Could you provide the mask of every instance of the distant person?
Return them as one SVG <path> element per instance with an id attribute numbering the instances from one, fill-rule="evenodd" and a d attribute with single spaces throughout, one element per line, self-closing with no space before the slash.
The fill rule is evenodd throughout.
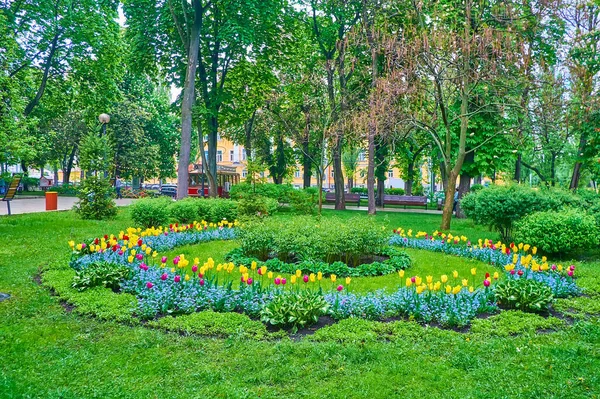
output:
<path id="1" fill-rule="evenodd" d="M 457 188 L 454 195 L 453 212 L 454 213 L 456 213 L 456 209 L 459 199 L 459 192 Z"/>
<path id="2" fill-rule="evenodd" d="M 119 176 L 117 176 L 115 180 L 115 186 L 117 199 L 122 199 L 121 190 L 122 183 Z"/>

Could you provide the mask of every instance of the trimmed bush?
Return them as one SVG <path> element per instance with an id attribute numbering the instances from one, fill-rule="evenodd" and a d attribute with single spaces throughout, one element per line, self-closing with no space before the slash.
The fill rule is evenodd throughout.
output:
<path id="1" fill-rule="evenodd" d="M 131 216 L 135 224 L 144 227 L 156 227 L 164 225 L 169 222 L 169 208 L 172 204 L 172 200 L 168 198 L 162 197 L 163 198 L 151 199 L 142 199 L 137 201 L 130 207 L 131 211 Z"/>
<path id="2" fill-rule="evenodd" d="M 201 205 L 198 203 L 203 200 L 189 197 L 184 199 L 174 202 L 170 205 L 169 210 L 170 217 L 174 220 L 180 223 L 185 224 L 204 219 L 200 217 L 200 209 Z"/>
<path id="3" fill-rule="evenodd" d="M 238 216 L 238 207 L 237 203 L 229 199 L 217 198 L 203 200 L 208 202 L 209 209 L 208 214 L 205 220 L 215 223 L 217 223 L 225 219 L 229 221 L 234 221 Z"/>
<path id="4" fill-rule="evenodd" d="M 279 203 L 276 199 L 260 196 L 252 196 L 250 197 L 244 197 L 237 201 L 238 208 L 238 212 L 240 216 L 257 216 L 262 217 L 276 213 L 279 207 Z"/>
<path id="5" fill-rule="evenodd" d="M 522 220 L 516 223 L 515 239 L 521 242 L 525 242 L 538 247 L 538 249 L 547 254 L 560 254 L 569 253 L 576 250 L 583 250 L 590 249 L 598 245 L 599 241 L 598 237 L 600 232 L 597 226 L 595 217 L 584 213 L 580 210 L 570 209 L 557 212 L 550 211 L 533 213 Z"/>
<path id="6" fill-rule="evenodd" d="M 316 206 L 318 202 L 318 189 L 314 188 L 307 188 L 303 190 L 295 190 L 289 193 L 289 203 L 292 210 L 298 213 L 303 214 L 314 214 Z"/>
<path id="7" fill-rule="evenodd" d="M 289 203 L 289 193 L 290 193 L 296 190 L 291 185 L 287 184 L 261 183 L 256 184 L 242 183 L 238 183 L 240 184 L 233 185 L 230 190 L 230 197 L 235 200 L 256 196 L 260 196 L 274 199 L 281 203 Z"/>
<path id="8" fill-rule="evenodd" d="M 470 193 L 461 199 L 461 207 L 467 216 L 473 219 L 476 223 L 490 226 L 498 231 L 502 237 L 503 241 L 508 242 L 512 239 L 513 224 L 517 221 L 530 214 L 539 211 L 550 209 L 553 203 L 548 197 L 535 190 L 528 187 L 516 185 L 508 186 L 493 186 Z"/>

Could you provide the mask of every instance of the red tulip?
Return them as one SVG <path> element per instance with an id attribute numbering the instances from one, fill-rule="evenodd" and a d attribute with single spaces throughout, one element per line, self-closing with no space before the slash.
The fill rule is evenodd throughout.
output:
<path id="1" fill-rule="evenodd" d="M 520 270 L 516 273 L 520 276 L 522 276 L 523 275 L 523 271 L 521 270 Z"/>
<path id="2" fill-rule="evenodd" d="M 94 244 L 97 245 L 99 244 L 99 239 L 97 238 L 94 239 Z"/>
<path id="3" fill-rule="evenodd" d="M 485 278 L 487 279 L 491 276 L 490 275 L 487 271 L 485 274 Z"/>
<path id="4" fill-rule="evenodd" d="M 140 238 L 137 242 L 137 245 L 141 247 L 143 243 L 141 239 Z"/>

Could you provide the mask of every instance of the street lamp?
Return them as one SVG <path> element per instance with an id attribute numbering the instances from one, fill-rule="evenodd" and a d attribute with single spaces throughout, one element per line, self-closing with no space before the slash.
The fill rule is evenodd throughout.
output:
<path id="1" fill-rule="evenodd" d="M 104 137 L 106 134 L 106 126 L 110 121 L 110 115 L 106 114 L 107 113 L 103 113 L 98 116 L 98 121 L 102 124 L 102 128 L 101 137 Z M 105 178 L 109 177 L 108 176 L 108 172 L 109 171 L 105 170 L 104 175 Z M 106 149 L 104 149 L 104 158 L 106 161 Z"/>

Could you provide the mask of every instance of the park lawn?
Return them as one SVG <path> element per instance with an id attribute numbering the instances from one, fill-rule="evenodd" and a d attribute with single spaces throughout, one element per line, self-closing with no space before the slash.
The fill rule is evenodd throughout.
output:
<path id="1" fill-rule="evenodd" d="M 509 312 L 484 320 L 476 320 L 477 328 L 465 333 L 419 326 L 407 321 L 385 323 L 351 320 L 318 331 L 314 336 L 295 341 L 286 338 L 274 341 L 206 338 L 169 333 L 149 328 L 102 321 L 65 311 L 56 297 L 34 280 L 39 270 L 68 261 L 68 239 L 79 240 L 122 230 L 131 224 L 127 209 L 122 209 L 115 220 L 106 222 L 82 221 L 72 212 L 21 215 L 0 218 L 0 292 L 9 292 L 13 298 L 0 303 L 0 398 L 108 398 L 178 398 L 201 397 L 244 398 L 312 398 L 317 397 L 340 398 L 424 398 L 583 398 L 600 396 L 600 323 L 597 304 L 600 299 L 600 261 L 578 264 L 579 284 L 588 289 L 586 297 L 558 301 L 576 319 L 571 325 L 552 320 L 552 327 L 538 334 L 530 326 L 516 327 L 505 324 L 520 312 Z M 377 219 L 389 223 L 389 227 L 431 231 L 439 227 L 440 216 L 414 213 L 378 214 Z M 467 221 L 453 221 L 452 233 L 467 235 L 471 240 L 497 236 Z M 431 261 L 440 261 L 414 252 L 415 268 L 440 267 Z M 341 212 L 325 211 L 324 218 L 334 214 L 349 218 L 359 215 L 352 211 Z M 541 327 L 547 319 L 533 315 L 524 315 Z M 218 252 L 211 242 L 202 248 L 205 254 Z M 446 266 L 459 268 L 451 258 Z M 383 339 L 373 331 L 387 331 Z"/>

